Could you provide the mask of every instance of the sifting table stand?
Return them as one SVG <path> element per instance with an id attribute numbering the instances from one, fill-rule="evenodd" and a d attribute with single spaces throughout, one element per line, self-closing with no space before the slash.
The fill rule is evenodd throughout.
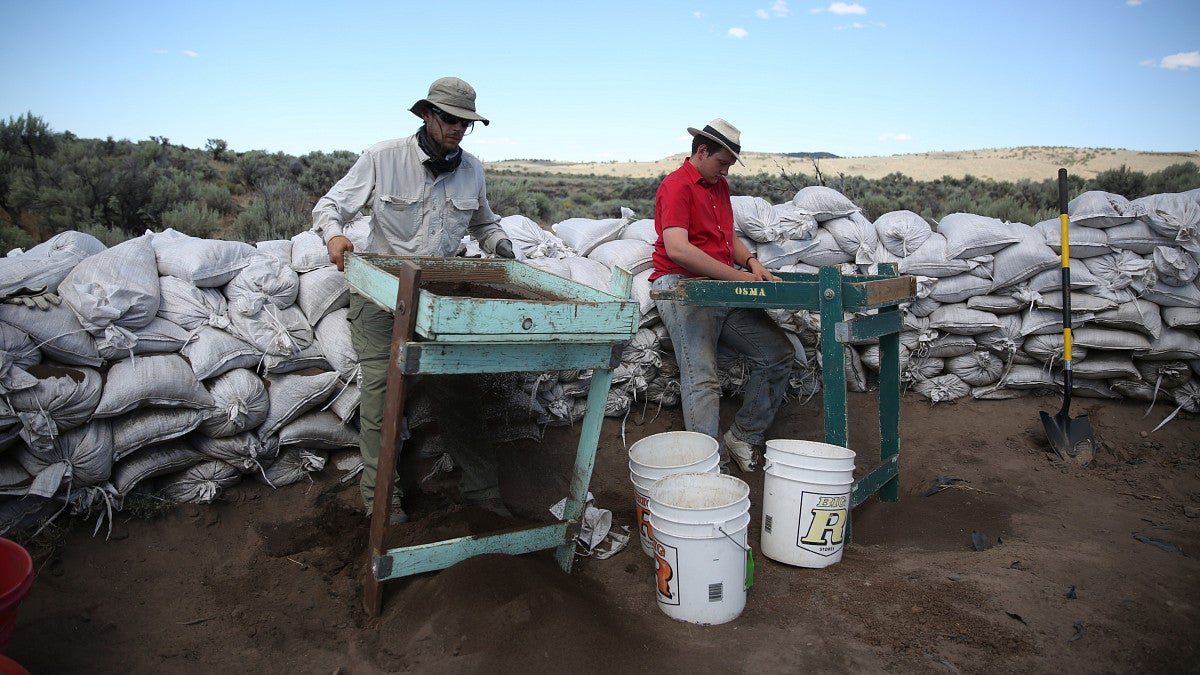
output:
<path id="1" fill-rule="evenodd" d="M 893 264 L 883 264 L 879 275 L 842 275 L 838 267 L 822 267 L 817 274 L 775 272 L 783 282 L 737 282 L 702 279 L 685 279 L 674 289 L 652 292 L 653 298 L 675 300 L 697 305 L 802 310 L 819 310 L 821 321 L 821 342 L 825 443 L 848 448 L 847 394 L 845 376 L 845 344 L 878 338 L 880 346 L 880 391 L 879 395 L 880 465 L 853 483 L 851 509 L 878 492 L 881 501 L 897 501 L 899 497 L 899 334 L 902 328 L 901 304 L 916 299 L 916 278 L 898 275 Z M 877 310 L 874 314 L 863 314 L 847 319 L 845 314 Z"/>
<path id="2" fill-rule="evenodd" d="M 442 569 L 473 556 L 488 553 L 519 554 L 553 548 L 561 568 L 570 571 L 595 458 L 606 399 L 622 345 L 634 335 L 640 319 L 638 302 L 629 300 L 631 275 L 616 267 L 607 293 L 512 260 L 354 255 L 346 255 L 345 271 L 350 288 L 395 314 L 378 467 L 369 538 L 370 571 L 364 589 L 364 607 L 372 617 L 380 613 L 382 597 L 381 581 Z M 428 544 L 383 550 L 391 509 L 390 492 L 398 455 L 397 440 L 405 399 L 405 376 L 417 374 L 454 374 L 552 370 L 592 369 L 592 376 L 563 518 L 557 523 L 520 528 L 486 536 L 468 536 Z"/>

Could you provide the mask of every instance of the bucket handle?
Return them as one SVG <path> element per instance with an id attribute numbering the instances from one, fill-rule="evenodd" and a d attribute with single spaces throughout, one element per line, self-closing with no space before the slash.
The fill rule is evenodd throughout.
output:
<path id="1" fill-rule="evenodd" d="M 717 528 L 724 536 L 745 552 L 745 568 L 744 589 L 748 590 L 753 586 L 755 566 L 752 549 L 741 544 L 722 528 L 719 524 Z"/>

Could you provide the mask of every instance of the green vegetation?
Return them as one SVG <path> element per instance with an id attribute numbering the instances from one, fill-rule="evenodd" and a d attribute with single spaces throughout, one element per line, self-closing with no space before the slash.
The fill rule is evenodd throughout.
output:
<path id="1" fill-rule="evenodd" d="M 358 155 L 347 151 L 309 153 L 300 157 L 263 151 L 233 152 L 222 139 L 208 139 L 204 148 L 188 149 L 159 136 L 143 141 L 82 139 L 69 132 L 55 132 L 40 118 L 28 113 L 0 122 L 0 254 L 17 247 L 27 248 L 64 230 L 86 231 L 110 246 L 147 231 L 171 228 L 194 236 L 257 241 L 290 237 L 310 227 L 312 205 L 347 171 Z M 969 176 L 918 182 L 898 172 L 877 180 L 854 176 L 822 176 L 818 170 L 816 177 L 803 174 L 732 175 L 729 180 L 733 194 L 762 197 L 775 204 L 789 200 L 801 187 L 822 184 L 840 191 L 862 208 L 872 220 L 886 212 L 911 209 L 934 223 L 949 213 L 966 212 L 1031 224 L 1057 216 L 1055 180 L 1001 182 Z M 488 172 L 489 200 L 498 215 L 524 215 L 545 227 L 570 217 L 613 218 L 626 206 L 643 218 L 653 217 L 655 191 L 663 176 L 648 178 L 499 171 Z M 1180 192 L 1200 187 L 1200 167 L 1188 161 L 1149 175 L 1123 167 L 1100 173 L 1094 180 L 1071 176 L 1071 193 L 1102 189 L 1132 198 L 1163 192 Z M 1063 148 L 1064 161 L 1084 161 L 1083 152 Z"/>

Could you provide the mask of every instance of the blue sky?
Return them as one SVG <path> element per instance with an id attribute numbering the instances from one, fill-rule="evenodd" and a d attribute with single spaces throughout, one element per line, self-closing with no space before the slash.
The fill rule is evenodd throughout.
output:
<path id="1" fill-rule="evenodd" d="M 1196 0 L 906 1 L 811 2 L 788 0 L 537 2 L 388 2 L 122 1 L 0 0 L 5 35 L 0 51 L 7 72 L 0 93 L 0 119 L 32 112 L 55 129 L 85 137 L 142 140 L 158 135 L 193 148 L 220 137 L 235 151 L 359 151 L 377 141 L 411 134 L 420 123 L 408 110 L 438 76 L 456 75 L 476 86 L 480 110 L 493 124 L 477 127 L 463 146 L 486 161 L 519 158 L 589 161 L 656 160 L 688 149 L 687 129 L 721 116 L 741 128 L 744 149 L 765 152 L 825 151 L 848 157 L 1034 145 L 1089 146 L 1161 151 L 1200 150 L 1200 3 Z"/>

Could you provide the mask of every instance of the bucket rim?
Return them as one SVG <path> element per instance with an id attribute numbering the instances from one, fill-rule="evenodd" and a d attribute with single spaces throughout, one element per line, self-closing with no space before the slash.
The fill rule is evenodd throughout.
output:
<path id="1" fill-rule="evenodd" d="M 627 452 L 631 468 L 634 463 L 654 469 L 667 469 L 687 467 L 707 459 L 710 455 L 719 453 L 719 444 L 717 439 L 699 432 L 685 431 L 668 431 L 650 435 L 634 442 Z M 683 464 L 664 465 L 648 463 L 634 456 L 639 447 L 648 447 L 668 436 L 673 437 L 682 437 L 711 446 L 711 452 L 700 457 L 694 461 Z"/>
<path id="2" fill-rule="evenodd" d="M 669 475 L 659 479 L 651 491 L 650 499 L 659 503 L 665 507 L 682 511 L 704 511 L 728 508 L 742 501 L 748 501 L 750 496 L 750 487 L 746 482 L 736 477 L 725 474 L 708 472 L 682 472 Z M 719 506 L 694 507 L 674 504 L 655 497 L 657 493 L 664 492 L 674 487 L 673 483 L 680 483 L 686 481 L 706 481 L 716 484 L 724 484 L 736 489 L 739 496 Z"/>
<path id="3" fill-rule="evenodd" d="M 765 442 L 765 453 L 775 451 L 791 455 L 821 459 L 840 460 L 852 460 L 856 458 L 856 453 L 847 447 L 816 441 L 810 441 L 802 439 L 770 439 Z M 802 452 L 790 449 L 786 446 L 793 445 L 805 446 L 817 452 Z"/>

